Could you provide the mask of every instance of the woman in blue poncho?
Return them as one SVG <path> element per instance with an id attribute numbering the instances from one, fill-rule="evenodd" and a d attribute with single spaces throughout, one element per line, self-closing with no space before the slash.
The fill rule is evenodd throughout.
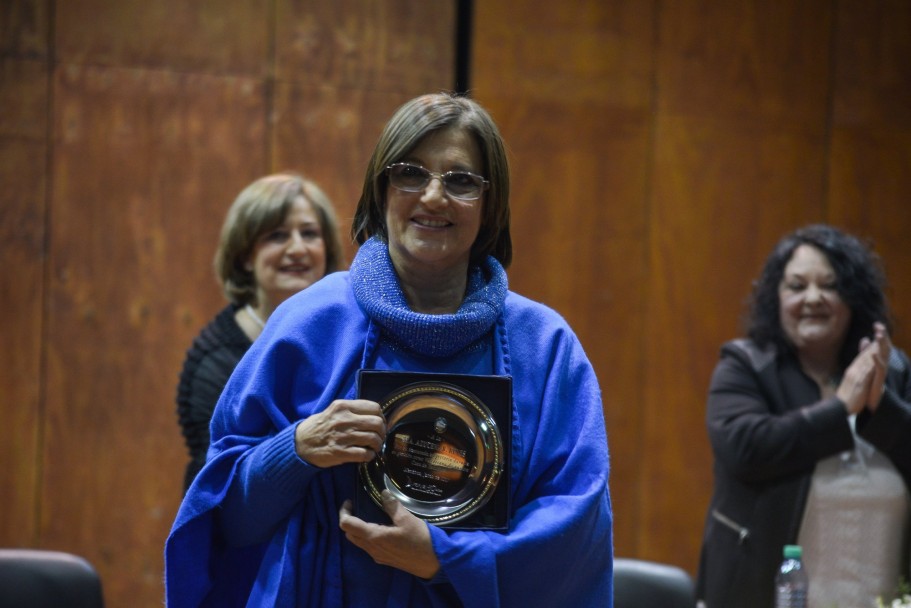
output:
<path id="1" fill-rule="evenodd" d="M 349 271 L 332 274 L 281 304 L 232 376 L 214 412 L 208 461 L 183 501 L 166 546 L 166 592 L 168 606 L 313 606 L 370 608 L 400 606 L 610 606 L 612 594 L 612 518 L 608 487 L 608 455 L 599 387 L 592 368 L 576 336 L 557 312 L 509 291 L 505 269 L 511 261 L 508 166 L 501 136 L 487 112 L 471 99 L 446 94 L 419 96 L 402 106 L 389 121 L 370 160 L 352 231 L 360 247 Z M 429 523 L 384 490 L 380 499 L 389 523 L 371 523 L 355 515 L 352 501 L 359 485 L 358 468 L 383 449 L 387 430 L 382 408 L 374 401 L 358 398 L 357 373 L 364 369 L 506 377 L 513 381 L 508 469 L 509 508 L 507 529 L 451 529 Z"/>

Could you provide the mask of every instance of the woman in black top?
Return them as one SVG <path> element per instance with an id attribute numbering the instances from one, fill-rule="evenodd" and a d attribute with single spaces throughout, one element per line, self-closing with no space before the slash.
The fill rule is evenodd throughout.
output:
<path id="1" fill-rule="evenodd" d="M 190 456 L 185 475 L 184 492 L 188 489 L 205 460 L 209 444 L 209 424 L 214 407 L 231 373 L 261 331 L 272 311 L 287 298 L 317 281 L 327 274 L 343 268 L 344 260 L 335 213 L 331 202 L 315 183 L 298 175 L 283 173 L 260 178 L 243 190 L 231 206 L 224 223 L 215 259 L 216 276 L 229 303 L 199 334 L 187 352 L 177 391 L 177 415 Z"/>
<path id="2" fill-rule="evenodd" d="M 911 376 L 908 357 L 890 342 L 890 313 L 884 293 L 885 278 L 876 255 L 856 238 L 830 226 L 813 224 L 784 237 L 774 249 L 754 286 L 746 337 L 725 344 L 712 378 L 707 405 L 707 427 L 714 455 L 714 492 L 707 516 L 698 579 L 698 596 L 707 608 L 767 608 L 773 604 L 775 574 L 785 544 L 801 544 L 810 579 L 809 606 L 871 606 L 877 595 L 889 596 L 901 576 L 907 576 L 908 535 L 911 530 Z"/>

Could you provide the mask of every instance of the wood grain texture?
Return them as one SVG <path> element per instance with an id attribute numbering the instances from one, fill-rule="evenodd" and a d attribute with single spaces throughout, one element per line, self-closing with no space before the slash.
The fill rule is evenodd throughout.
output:
<path id="1" fill-rule="evenodd" d="M 196 0 L 189 2 L 182 0 L 157 0 L 153 2 L 125 2 L 121 0 L 68 0 L 55 3 L 55 30 L 57 60 L 68 63 L 125 67 L 130 66 L 218 74 L 266 76 L 270 62 L 270 29 L 272 25 L 272 0 Z"/>
<path id="2" fill-rule="evenodd" d="M 9 58 L 46 60 L 48 56 L 48 51 L 50 0 L 4 0 L 0 5 L 0 57 Z"/>
<path id="3" fill-rule="evenodd" d="M 657 41 L 660 51 L 656 72 L 658 90 L 657 105 L 660 113 L 679 113 L 689 117 L 723 118 L 772 126 L 780 121 L 793 126 L 805 122 L 816 124 L 826 121 L 826 113 L 818 110 L 826 107 L 830 64 L 830 35 L 833 16 L 830 0 L 811 0 L 799 3 L 757 3 L 746 0 L 719 2 L 712 0 L 690 0 L 662 5 L 657 26 Z"/>
<path id="4" fill-rule="evenodd" d="M 836 128 L 877 125 L 905 131 L 911 128 L 911 60 L 911 37 L 907 36 L 911 20 L 911 4 L 902 0 L 848 0 L 839 3 L 835 25 L 835 44 L 833 50 L 833 123 Z"/>
<path id="5" fill-rule="evenodd" d="M 615 541 L 619 551 L 632 553 L 640 526 L 639 463 L 629 456 L 638 452 L 642 428 L 642 385 L 645 373 L 642 346 L 647 265 L 647 190 L 651 103 L 650 72 L 652 61 L 652 2 L 581 2 L 570 5 L 539 3 L 532 7 L 523 2 L 484 2 L 476 5 L 472 76 L 473 95 L 490 110 L 506 141 L 510 156 L 512 227 L 515 257 L 509 272 L 511 289 L 556 308 L 574 328 L 594 367 L 601 384 L 611 455 L 611 483 L 616 520 Z"/>
<path id="6" fill-rule="evenodd" d="M 908 3 L 884 0 L 876 2 L 839 2 L 836 34 L 832 139 L 829 181 L 829 216 L 833 222 L 868 240 L 882 258 L 889 285 L 888 294 L 896 321 L 893 342 L 906 350 L 911 349 L 911 275 L 907 270 L 911 265 L 911 253 L 907 241 L 911 220 L 911 58 L 911 39 L 907 36 L 911 23 L 911 7 Z"/>
<path id="7" fill-rule="evenodd" d="M 273 161 L 276 167 L 298 171 L 317 181 L 334 203 L 348 263 L 357 249 L 350 237 L 352 221 L 361 192 L 367 163 L 383 127 L 394 111 L 405 101 L 429 89 L 421 83 L 415 83 L 410 94 L 392 93 L 327 86 L 316 87 L 279 83 L 275 88 L 274 114 L 275 128 Z"/>
<path id="8" fill-rule="evenodd" d="M 179 503 L 186 452 L 177 427 L 174 400 L 178 374 L 190 340 L 224 302 L 215 284 L 211 262 L 224 212 L 241 188 L 263 173 L 265 152 L 262 85 L 249 79 L 133 69 L 68 66 L 58 72 L 54 93 L 56 104 L 50 263 L 46 424 L 41 530 L 42 543 L 86 555 L 98 568 L 112 605 L 128 605 L 130 598 L 145 598 L 144 606 L 161 597 L 162 549 Z"/>
<path id="9" fill-rule="evenodd" d="M 0 495 L 0 546 L 35 545 L 81 553 L 97 564 L 109 606 L 160 605 L 163 542 L 177 509 L 186 456 L 173 411 L 177 375 L 190 340 L 223 303 L 210 263 L 226 208 L 243 186 L 267 172 L 294 168 L 318 180 L 336 203 L 346 236 L 369 154 L 386 119 L 399 104 L 421 92 L 450 88 L 454 80 L 455 2 L 272 0 L 132 3 L 113 0 L 12 0 L 0 3 L 0 254 L 1 415 L 7 423 L 0 432 Z M 472 95 L 492 111 L 508 144 L 513 176 L 515 262 L 509 272 L 512 289 L 554 307 L 574 326 L 602 385 L 611 456 L 616 554 L 674 563 L 695 573 L 705 508 L 711 488 L 711 458 L 703 422 L 706 385 L 722 342 L 739 334 L 744 301 L 766 255 L 781 235 L 811 221 L 829 221 L 872 241 L 885 262 L 896 318 L 895 344 L 911 349 L 911 295 L 908 194 L 911 185 L 911 6 L 902 0 L 811 0 L 807 2 L 583 0 L 570 4 L 529 0 L 487 0 L 475 3 L 471 77 Z"/>
<path id="10" fill-rule="evenodd" d="M 413 94 L 446 87 L 454 79 L 450 43 L 437 55 L 427 54 L 423 38 L 391 44 L 391 59 L 422 68 L 412 74 L 413 80 L 395 82 L 376 46 L 361 48 L 360 56 L 377 62 L 361 69 L 388 77 L 392 86 L 368 92 L 341 77 L 336 84 L 304 71 L 279 83 L 274 77 L 277 55 L 292 61 L 295 53 L 284 53 L 285 39 L 259 37 L 234 45 L 246 33 L 245 21 L 266 22 L 265 32 L 278 32 L 276 5 L 250 12 L 250 3 L 238 2 L 201 37 L 213 44 L 210 54 L 201 47 L 170 48 L 173 32 L 142 31 L 130 41 L 122 32 L 130 22 L 162 23 L 159 8 L 112 8 L 96 28 L 85 23 L 90 6 L 78 3 L 59 16 L 60 55 L 66 58 L 54 72 L 54 136 L 50 237 L 45 429 L 38 538 L 42 544 L 86 555 L 100 571 L 110 605 L 152 605 L 160 603 L 163 544 L 178 506 L 186 455 L 174 413 L 174 393 L 185 350 L 198 331 L 224 303 L 213 278 L 212 259 L 226 209 L 239 191 L 252 180 L 275 170 L 317 168 L 315 177 L 336 198 L 335 185 L 351 186 L 350 165 L 356 165 L 358 189 L 367 155 L 390 112 Z M 214 4 L 189 8 L 172 6 L 174 30 L 210 25 Z M 395 18 L 377 24 L 364 20 L 354 38 L 394 40 Z M 424 16 L 454 15 L 453 4 L 439 3 Z M 330 12 L 323 27 L 341 29 L 344 15 Z M 451 20 L 438 23 L 431 33 L 455 28 Z M 235 52 L 254 54 L 261 59 L 237 61 Z M 341 213 L 346 233 L 353 209 Z M 404 3 L 389 3 L 390 10 L 402 11 Z"/>
<path id="11" fill-rule="evenodd" d="M 709 379 L 722 342 L 740 336 L 741 318 L 752 281 L 773 244 L 787 228 L 818 220 L 823 209 L 821 198 L 824 148 L 818 138 L 766 132 L 678 117 L 659 120 L 655 160 L 652 204 L 645 357 L 649 364 L 643 390 L 646 411 L 641 449 L 646 456 L 639 459 L 645 489 L 642 504 L 644 521 L 635 552 L 649 559 L 672 562 L 694 571 L 701 538 L 702 524 L 711 489 L 711 456 L 704 424 L 704 405 Z"/>
<path id="12" fill-rule="evenodd" d="M 648 298 L 645 356 L 649 364 L 645 387 L 643 482 L 643 521 L 636 553 L 650 559 L 675 563 L 695 573 L 705 513 L 711 490 L 711 455 L 704 424 L 705 396 L 721 343 L 741 334 L 740 320 L 751 283 L 772 245 L 783 233 L 803 223 L 824 220 L 829 41 L 831 14 L 824 2 L 770 5 L 746 2 L 693 2 L 662 5 L 658 23 L 659 53 L 656 68 L 656 104 Z"/>
<path id="13" fill-rule="evenodd" d="M 722 342 L 741 334 L 741 318 L 752 281 L 776 240 L 807 222 L 829 221 L 873 238 L 900 268 L 909 255 L 897 245 L 911 218 L 899 201 L 907 198 L 909 62 L 906 2 L 837 3 L 821 0 L 800 4 L 694 1 L 653 5 L 614 2 L 537 6 L 505 0 L 477 5 L 473 73 L 476 96 L 491 109 L 503 128 L 514 162 L 514 235 L 518 255 L 510 274 L 512 287 L 558 308 L 579 332 L 605 388 L 605 407 L 612 457 L 612 493 L 616 514 L 616 553 L 678 564 L 695 573 L 705 510 L 711 490 L 711 455 L 704 429 L 704 394 Z M 890 277 L 897 315 L 901 318 L 904 275 Z M 590 311 L 597 309 L 600 331 L 592 332 Z M 585 171 L 586 158 L 599 165 L 599 173 Z"/>
<path id="14" fill-rule="evenodd" d="M 420 94 L 453 89 L 455 61 L 455 2 L 416 3 L 400 0 L 365 4 L 349 0 L 329 3 L 316 0 L 279 1 L 277 11 L 274 100 L 270 123 L 273 129 L 272 162 L 276 167 L 297 170 L 316 180 L 335 203 L 349 262 L 356 249 L 349 237 L 351 223 L 363 183 L 365 168 L 384 124 L 402 103 Z"/>
<path id="15" fill-rule="evenodd" d="M 1 59 L 0 64 L 0 221 L 0 312 L 0 342 L 0 417 L 5 421 L 0 430 L 0 492 L 4 499 L 0 503 L 0 545 L 24 546 L 37 542 L 37 486 L 42 467 L 40 456 L 43 422 L 41 396 L 42 389 L 43 313 L 45 267 L 47 155 L 47 67 L 44 61 Z"/>
<path id="16" fill-rule="evenodd" d="M 389 0 L 365 3 L 359 0 L 279 0 L 277 4 L 276 37 L 276 77 L 278 81 L 304 83 L 310 86 L 329 86 L 356 91 L 382 91 L 404 95 L 403 102 L 416 94 L 452 89 L 454 82 L 455 52 L 455 2 L 414 2 L 410 0 Z"/>

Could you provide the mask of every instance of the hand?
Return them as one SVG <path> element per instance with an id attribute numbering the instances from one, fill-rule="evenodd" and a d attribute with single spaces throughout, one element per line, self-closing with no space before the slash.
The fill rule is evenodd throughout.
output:
<path id="1" fill-rule="evenodd" d="M 297 453 L 303 460 L 315 466 L 324 468 L 346 463 L 369 462 L 381 448 L 386 436 L 385 422 L 380 406 L 376 402 L 365 400 L 335 400 L 323 411 L 310 416 L 299 423 L 295 431 L 295 445 Z"/>
<path id="2" fill-rule="evenodd" d="M 884 324 L 878 322 L 874 324 L 874 337 L 872 343 L 874 346 L 874 350 L 875 370 L 870 389 L 867 403 L 867 407 L 872 411 L 876 410 L 881 399 L 885 386 L 886 375 L 888 371 L 888 364 L 891 354 L 892 345 Z M 861 340 L 861 348 L 868 346 L 872 342 L 868 339 L 865 338 Z"/>
<path id="3" fill-rule="evenodd" d="M 425 579 L 429 579 L 436 575 L 440 567 L 439 561 L 433 549 L 428 524 L 411 513 L 397 501 L 387 489 L 382 494 L 383 508 L 392 521 L 391 525 L 383 525 L 366 522 L 352 515 L 351 500 L 345 501 L 340 510 L 339 517 L 339 525 L 349 541 L 369 554 L 376 563 L 396 568 Z"/>
<path id="4" fill-rule="evenodd" d="M 843 402 L 849 415 L 859 413 L 868 403 L 873 382 L 876 371 L 876 348 L 873 342 L 863 339 L 861 345 L 861 350 L 845 371 L 843 378 L 836 391 L 836 396 Z"/>

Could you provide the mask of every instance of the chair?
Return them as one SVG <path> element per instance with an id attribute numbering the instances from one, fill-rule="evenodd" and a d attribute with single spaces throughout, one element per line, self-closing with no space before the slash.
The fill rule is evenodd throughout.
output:
<path id="1" fill-rule="evenodd" d="M 0 549 L 0 608 L 103 608 L 103 598 L 100 578 L 93 566 L 84 558 L 64 552 L 32 549 Z"/>
<path id="2" fill-rule="evenodd" d="M 614 608 L 692 608 L 696 605 L 694 584 L 691 576 L 685 571 L 678 567 L 660 563 L 628 558 L 614 558 Z"/>

